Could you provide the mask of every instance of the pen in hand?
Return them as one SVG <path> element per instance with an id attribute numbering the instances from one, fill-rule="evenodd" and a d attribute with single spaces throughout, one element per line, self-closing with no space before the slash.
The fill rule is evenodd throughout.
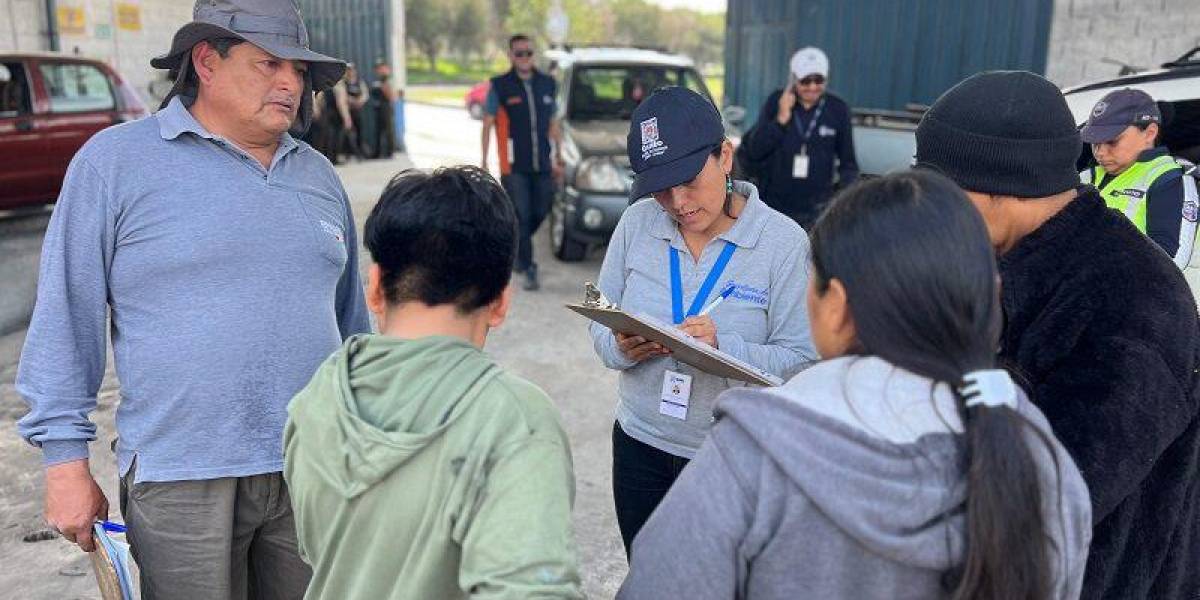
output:
<path id="1" fill-rule="evenodd" d="M 698 314 L 698 316 L 705 316 L 721 304 L 722 301 L 732 294 L 734 287 L 733 285 L 728 285 L 719 295 L 719 296 L 701 310 Z"/>

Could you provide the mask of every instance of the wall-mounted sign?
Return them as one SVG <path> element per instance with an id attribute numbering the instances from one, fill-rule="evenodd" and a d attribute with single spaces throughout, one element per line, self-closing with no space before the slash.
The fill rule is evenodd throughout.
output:
<path id="1" fill-rule="evenodd" d="M 77 35 L 83 35 L 87 33 L 85 13 L 83 7 L 67 6 L 58 6 L 56 10 L 58 30 L 60 34 Z"/>
<path id="2" fill-rule="evenodd" d="M 140 4 L 122 3 L 118 2 L 116 6 L 117 25 L 121 30 L 138 31 L 142 30 Z"/>
<path id="3" fill-rule="evenodd" d="M 112 38 L 112 25 L 108 23 L 97 23 L 94 28 L 94 34 L 97 39 L 104 40 L 108 40 Z"/>

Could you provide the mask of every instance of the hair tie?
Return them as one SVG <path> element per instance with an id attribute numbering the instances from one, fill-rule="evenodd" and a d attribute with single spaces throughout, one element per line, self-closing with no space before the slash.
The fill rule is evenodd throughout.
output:
<path id="1" fill-rule="evenodd" d="M 963 386 L 958 390 L 967 407 L 986 406 L 995 408 L 1006 407 L 1013 410 L 1017 410 L 1017 396 L 1016 387 L 1008 371 L 998 369 L 971 371 L 963 376 Z"/>

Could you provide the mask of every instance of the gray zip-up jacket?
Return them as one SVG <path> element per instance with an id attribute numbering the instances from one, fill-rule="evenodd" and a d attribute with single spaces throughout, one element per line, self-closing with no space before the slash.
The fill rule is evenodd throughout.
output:
<path id="1" fill-rule="evenodd" d="M 962 469 L 963 429 L 948 387 L 892 366 L 879 358 L 847 357 L 817 364 L 778 389 L 729 391 L 717 402 L 718 425 L 634 541 L 630 573 L 617 598 L 751 598 L 756 600 L 794 598 L 924 599 L 949 597 L 941 582 L 942 574 L 964 562 L 966 485 Z M 1039 468 L 1043 514 L 1053 566 L 1053 599 L 1078 598 L 1091 537 L 1091 507 L 1085 482 L 1039 411 L 1021 395 L 1019 410 L 1032 429 L 1027 439 Z"/>
<path id="2" fill-rule="evenodd" d="M 631 314 L 643 313 L 667 323 L 673 319 L 669 251 L 673 246 L 680 254 L 683 308 L 686 312 L 728 241 L 737 246 L 705 305 L 730 284 L 735 288 L 730 296 L 710 314 L 717 328 L 719 350 L 785 379 L 810 364 L 816 357 L 811 341 L 805 299 L 809 262 L 809 244 L 805 232 L 789 218 L 766 206 L 751 183 L 735 182 L 735 190 L 748 200 L 734 226 L 707 244 L 698 261 L 692 258 L 675 223 L 653 199 L 640 200 L 626 210 L 611 238 L 597 285 L 609 299 Z M 669 356 L 634 363 L 619 352 L 612 330 L 594 323 L 589 326 L 596 352 L 607 367 L 620 370 L 617 421 L 627 435 L 665 452 L 691 459 L 712 425 L 712 408 L 719 393 L 745 384 L 704 373 Z M 689 406 L 685 421 L 659 413 L 664 374 L 667 369 L 693 376 Z"/>

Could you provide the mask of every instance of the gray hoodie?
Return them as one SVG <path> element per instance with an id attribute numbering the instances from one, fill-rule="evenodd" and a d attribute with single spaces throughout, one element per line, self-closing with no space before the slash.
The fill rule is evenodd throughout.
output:
<path id="1" fill-rule="evenodd" d="M 735 389 L 722 395 L 717 404 L 718 424 L 634 542 L 630 572 L 618 598 L 823 598 L 888 599 L 948 597 L 939 580 L 944 572 L 963 563 L 966 485 L 961 469 L 963 431 L 949 388 L 893 366 L 878 358 L 847 357 L 823 362 L 776 389 Z M 1054 598 L 1078 598 L 1091 532 L 1090 506 L 1086 484 L 1038 410 L 1022 396 L 1018 412 L 1051 441 L 1052 448 L 1030 433 L 1044 496 L 1043 509 L 1054 566 Z"/>

